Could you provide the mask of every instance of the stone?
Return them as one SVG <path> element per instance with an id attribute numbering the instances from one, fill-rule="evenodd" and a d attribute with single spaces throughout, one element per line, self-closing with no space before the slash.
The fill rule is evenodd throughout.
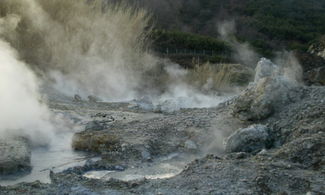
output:
<path id="1" fill-rule="evenodd" d="M 247 128 L 241 129 L 240 129 L 236 131 L 226 139 L 225 148 L 226 153 L 241 152 L 258 152 L 264 149 L 268 146 L 269 138 L 268 129 L 266 126 L 262 125 L 253 125 Z"/>
<path id="2" fill-rule="evenodd" d="M 11 138 L 0 139 L 0 175 L 4 175 L 13 174 L 20 172 L 26 172 L 31 170 L 31 149 L 30 145 L 26 139 L 19 137 L 9 137 Z"/>

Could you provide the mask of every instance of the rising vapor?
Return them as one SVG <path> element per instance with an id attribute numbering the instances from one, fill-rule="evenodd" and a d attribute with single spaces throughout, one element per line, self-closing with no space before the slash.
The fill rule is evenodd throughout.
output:
<path id="1" fill-rule="evenodd" d="M 17 54 L 6 41 L 0 40 L 0 97 L 0 134 L 1 138 L 5 138 L 8 136 L 21 136 L 29 138 L 33 144 L 46 144 L 54 132 L 53 127 L 49 119 L 50 115 L 48 108 L 41 102 L 41 97 L 39 93 L 38 81 L 34 73 L 22 62 L 18 60 Z"/>
<path id="2" fill-rule="evenodd" d="M 83 96 L 95 94 L 107 100 L 126 100 L 135 96 L 135 90 L 141 82 L 141 75 L 156 63 L 154 58 L 146 52 L 145 40 L 147 36 L 149 18 L 146 11 L 129 8 L 123 5 L 112 5 L 108 6 L 99 0 L 91 1 L 59 0 L 48 1 L 36 0 L 2 0 L 0 9 L 2 17 L 12 15 L 20 19 L 14 32 L 4 33 L 4 38 L 18 51 L 20 55 L 33 69 L 47 78 L 51 78 L 56 88 L 67 95 L 72 95 L 79 93 Z"/>

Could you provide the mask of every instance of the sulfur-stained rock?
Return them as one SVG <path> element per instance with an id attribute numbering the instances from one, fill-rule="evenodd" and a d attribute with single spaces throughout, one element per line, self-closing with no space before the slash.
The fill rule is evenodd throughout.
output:
<path id="1" fill-rule="evenodd" d="M 76 150 L 88 151 L 101 153 L 104 152 L 108 152 L 117 150 L 120 146 L 120 144 L 119 140 L 116 136 L 112 135 L 99 131 L 83 131 L 85 132 L 76 133 L 73 138 L 72 147 Z"/>

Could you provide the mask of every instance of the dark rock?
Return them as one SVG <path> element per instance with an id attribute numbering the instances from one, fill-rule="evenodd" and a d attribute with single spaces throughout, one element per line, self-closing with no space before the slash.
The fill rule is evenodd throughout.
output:
<path id="1" fill-rule="evenodd" d="M 77 93 L 75 96 L 74 94 L 74 101 L 77 102 L 81 102 L 82 100 L 81 95 L 80 97 Z"/>
<path id="2" fill-rule="evenodd" d="M 257 152 L 267 147 L 268 143 L 269 136 L 267 127 L 263 125 L 253 125 L 249 127 L 244 129 L 240 129 L 235 132 L 227 138 L 226 143 L 225 151 L 228 153 L 239 152 Z"/>
<path id="3" fill-rule="evenodd" d="M 30 171 L 31 169 L 31 150 L 30 145 L 26 139 L 22 138 L 10 138 L 12 137 L 4 139 L 0 139 L 0 175 L 12 174 L 14 173 Z"/>
<path id="4" fill-rule="evenodd" d="M 309 82 L 311 82 L 313 84 L 325 85 L 325 66 L 317 68 L 316 68 L 308 72 L 307 79 L 308 77 Z"/>
<path id="5" fill-rule="evenodd" d="M 325 35 L 321 37 L 320 36 L 319 40 L 316 41 L 312 44 L 311 45 L 308 50 L 309 53 L 319 56 L 325 59 Z"/>

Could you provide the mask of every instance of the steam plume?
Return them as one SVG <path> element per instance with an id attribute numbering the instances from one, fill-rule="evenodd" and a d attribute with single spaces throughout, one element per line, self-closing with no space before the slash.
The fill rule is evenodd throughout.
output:
<path id="1" fill-rule="evenodd" d="M 4 37 L 18 50 L 24 60 L 31 64 L 33 69 L 51 78 L 55 81 L 57 89 L 68 95 L 73 95 L 78 92 L 85 96 L 91 94 L 95 94 L 109 100 L 123 100 L 134 96 L 135 89 L 140 82 L 141 74 L 155 64 L 155 59 L 145 51 L 145 41 L 149 18 L 145 11 L 128 8 L 122 5 L 116 6 L 108 6 L 99 0 L 91 1 L 59 0 L 48 1 L 36 0 L 3 0 L 0 10 L 3 16 L 15 15 L 21 19 L 13 35 L 5 32 Z"/>
<path id="2" fill-rule="evenodd" d="M 238 62 L 253 68 L 255 66 L 259 59 L 259 55 L 254 51 L 248 43 L 242 43 L 238 41 L 234 38 L 233 37 L 236 31 L 235 22 L 234 20 L 231 20 L 227 21 L 219 22 L 218 27 L 219 34 L 220 34 L 222 39 L 228 42 L 232 47 L 234 51 L 233 58 Z"/>
<path id="3" fill-rule="evenodd" d="M 46 144 L 53 131 L 53 127 L 49 120 L 49 112 L 47 108 L 40 100 L 40 95 L 38 92 L 38 82 L 33 72 L 22 62 L 17 59 L 18 57 L 16 53 L 7 42 L 0 40 L 0 96 L 0 135 L 2 138 L 8 136 L 22 136 L 30 138 L 33 143 L 42 144 Z"/>

